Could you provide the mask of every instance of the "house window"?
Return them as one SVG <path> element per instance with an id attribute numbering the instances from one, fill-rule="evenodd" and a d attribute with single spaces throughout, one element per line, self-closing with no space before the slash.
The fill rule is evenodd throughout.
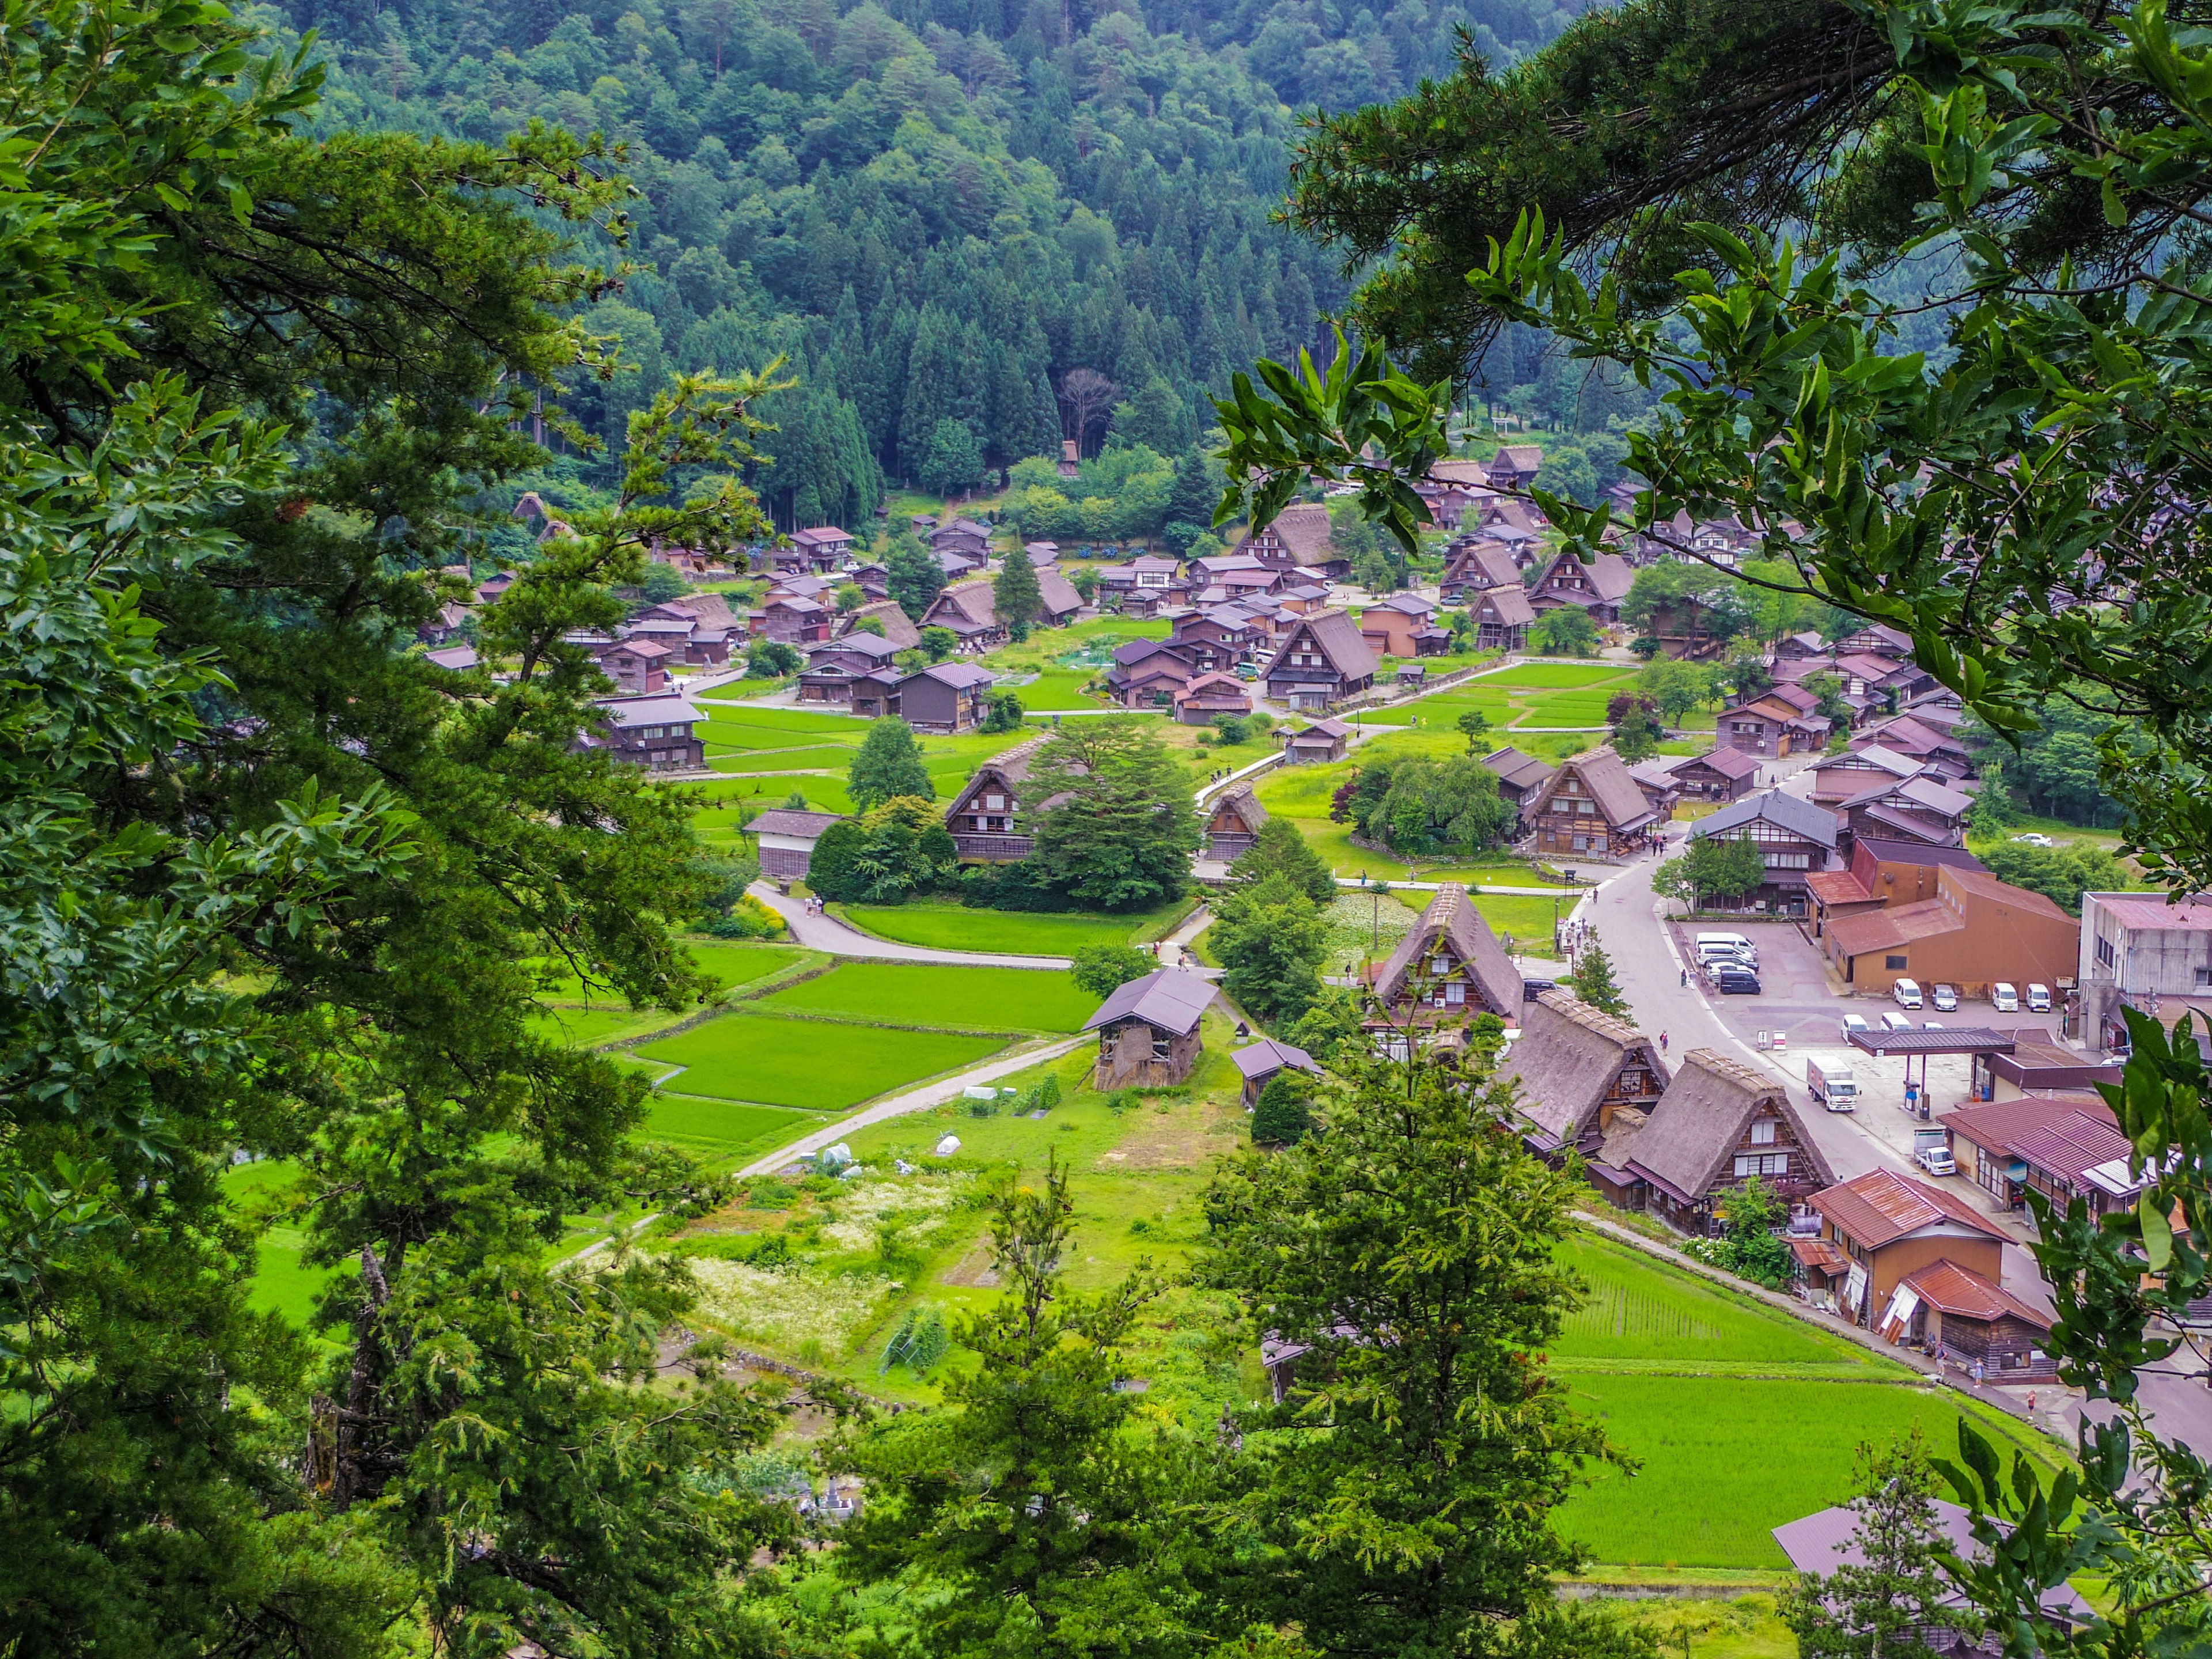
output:
<path id="1" fill-rule="evenodd" d="M 2106 938 L 2100 938 L 2096 942 L 2096 960 L 2100 966 L 2110 969 L 2116 965 L 2116 950 L 2112 941 Z"/>
<path id="2" fill-rule="evenodd" d="M 1444 986 L 1444 1004 L 1449 1006 L 1462 1006 L 1465 1001 L 1465 987 L 1462 982 L 1455 981 Z"/>
<path id="3" fill-rule="evenodd" d="M 993 793 L 986 795 L 985 803 L 987 809 L 995 811 L 1002 809 L 1005 804 L 1005 799 L 1002 793 Z"/>
<path id="4" fill-rule="evenodd" d="M 2199 965 L 2195 969 L 2195 987 L 2199 990 L 2212 988 L 2212 966 Z"/>
<path id="5" fill-rule="evenodd" d="M 1571 850 L 1579 851 L 1587 850 L 1587 837 L 1581 835 L 1576 835 L 1571 837 Z"/>
<path id="6" fill-rule="evenodd" d="M 1771 1146 L 1775 1140 L 1776 1121 L 1771 1119 L 1759 1119 L 1751 1125 L 1750 1140 L 1753 1146 Z"/>
<path id="7" fill-rule="evenodd" d="M 1773 1176 L 1786 1175 L 1789 1168 L 1789 1153 L 1772 1154 L 1740 1154 L 1735 1159 L 1735 1174 L 1741 1179 L 1753 1176 Z"/>
<path id="8" fill-rule="evenodd" d="M 1908 964 L 1908 957 L 1903 955 L 1890 955 L 1885 957 L 1885 969 L 1893 971 L 1906 969 Z"/>

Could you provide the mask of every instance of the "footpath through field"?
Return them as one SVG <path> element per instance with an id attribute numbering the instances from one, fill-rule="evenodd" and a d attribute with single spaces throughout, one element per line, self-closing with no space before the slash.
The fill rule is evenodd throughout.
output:
<path id="1" fill-rule="evenodd" d="M 1066 969 L 1072 963 L 1066 957 L 959 951 L 901 944 L 867 935 L 829 915 L 810 912 L 803 901 L 780 894 L 771 884 L 757 881 L 748 891 L 785 919 L 796 941 L 806 948 L 841 956 L 963 966 L 993 966 L 1046 970 Z"/>
<path id="2" fill-rule="evenodd" d="M 738 1170 L 741 1176 L 771 1173 L 792 1161 L 838 1143 L 854 1132 L 885 1120 L 931 1108 L 957 1098 L 967 1087 L 981 1085 L 1060 1057 L 1093 1040 L 1085 1032 L 1048 1043 L 1029 1043 L 1008 1051 L 980 1066 L 875 1103 L 782 1146 Z M 1016 958 L 1018 965 L 1033 965 L 1042 959 Z"/>

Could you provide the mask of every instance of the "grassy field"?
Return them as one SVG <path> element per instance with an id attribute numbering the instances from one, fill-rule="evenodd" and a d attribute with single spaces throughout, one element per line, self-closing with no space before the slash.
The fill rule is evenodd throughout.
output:
<path id="1" fill-rule="evenodd" d="M 949 1033 L 914 1031 L 839 1022 L 784 1019 L 749 1008 L 732 1011 L 670 1038 L 640 1047 L 643 1059 L 685 1068 L 664 1085 L 670 1092 L 727 1101 L 824 1111 L 842 1110 L 908 1082 L 979 1062 L 1003 1045 L 995 1038 Z"/>
<path id="2" fill-rule="evenodd" d="M 769 1008 L 940 1027 L 1000 1031 L 1020 1030 L 1071 1033 L 1098 1006 L 1098 1000 L 1080 990 L 1066 972 L 1016 968 L 970 967 L 946 968 L 930 964 L 854 962 L 764 997 L 759 1006 Z"/>
<path id="3" fill-rule="evenodd" d="M 1559 1253 L 1590 1287 L 1585 1306 L 1570 1316 L 1563 1336 L 1549 1351 L 1559 1359 L 1601 1363 L 1662 1361 L 1674 1364 L 1755 1363 L 1766 1366 L 1832 1367 L 1861 1376 L 1873 1374 L 1876 1358 L 1862 1347 L 1802 1322 L 1782 1318 L 1753 1299 L 1674 1269 L 1632 1248 L 1585 1232 Z"/>
<path id="4" fill-rule="evenodd" d="M 824 1119 L 815 1114 L 768 1106 L 736 1104 L 724 1100 L 662 1094 L 655 1096 L 644 1138 L 671 1142 L 699 1157 L 736 1162 L 801 1136 Z"/>
<path id="5" fill-rule="evenodd" d="M 1090 945 L 1144 942 L 1158 936 L 1181 911 L 1182 906 L 1127 916 L 1090 914 L 1042 915 L 978 909 L 957 905 L 912 904 L 898 906 L 837 905 L 831 912 L 868 934 L 893 941 L 932 948 L 1017 955 L 1065 956 Z"/>
<path id="6" fill-rule="evenodd" d="M 805 953 L 796 946 L 695 940 L 685 942 L 693 963 L 711 978 L 718 989 L 724 992 L 767 976 L 799 961 Z M 588 1006 L 628 1007 L 603 988 L 586 988 L 574 973 L 549 974 L 539 994 L 544 1001 Z"/>

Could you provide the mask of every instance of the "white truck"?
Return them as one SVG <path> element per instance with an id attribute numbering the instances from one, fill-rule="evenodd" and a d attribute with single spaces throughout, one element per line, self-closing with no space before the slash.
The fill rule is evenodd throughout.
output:
<path id="1" fill-rule="evenodd" d="M 1855 1109 L 1857 1089 L 1850 1061 L 1842 1060 L 1810 1058 L 1807 1059 L 1806 1085 L 1814 1103 L 1832 1112 L 1849 1112 Z"/>

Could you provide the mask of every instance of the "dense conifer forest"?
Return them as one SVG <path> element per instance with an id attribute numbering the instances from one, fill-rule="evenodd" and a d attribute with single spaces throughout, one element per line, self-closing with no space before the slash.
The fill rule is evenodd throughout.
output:
<path id="1" fill-rule="evenodd" d="M 1154 0 L 1150 4 L 945 0 L 840 5 L 832 0 L 592 0 L 581 4 L 291 0 L 282 26 L 316 32 L 330 86 L 316 118 L 326 128 L 411 130 L 495 143 L 533 119 L 627 144 L 635 274 L 592 313 L 594 328 L 618 334 L 633 373 L 569 389 L 568 405 L 617 450 L 627 419 L 681 369 L 738 369 L 787 356 L 799 384 L 762 405 L 780 429 L 755 480 L 780 524 L 866 521 L 890 478 L 955 493 L 1075 434 L 1092 454 L 1109 432 L 1193 466 L 1212 392 L 1258 356 L 1294 354 L 1347 295 L 1335 256 L 1276 224 L 1300 111 L 1392 97 L 1451 67 L 1463 29 L 1473 49 L 1505 62 L 1555 36 L 1571 14 L 1526 0 L 1403 0 L 1382 14 L 1314 3 Z M 1087 370 L 1113 384 L 1071 398 L 1066 377 Z M 571 468 L 576 483 L 605 484 L 613 462 Z"/>

